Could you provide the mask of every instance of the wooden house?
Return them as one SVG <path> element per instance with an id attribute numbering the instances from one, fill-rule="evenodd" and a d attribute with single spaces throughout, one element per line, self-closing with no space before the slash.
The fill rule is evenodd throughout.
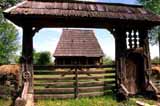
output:
<path id="1" fill-rule="evenodd" d="M 58 65 L 76 65 L 74 64 L 83 65 L 94 65 L 101 64 L 102 60 L 102 58 L 104 55 L 104 54 L 97 40 L 93 31 L 91 30 L 87 30 L 69 29 L 64 29 L 54 54 L 55 60 L 55 64 Z"/>

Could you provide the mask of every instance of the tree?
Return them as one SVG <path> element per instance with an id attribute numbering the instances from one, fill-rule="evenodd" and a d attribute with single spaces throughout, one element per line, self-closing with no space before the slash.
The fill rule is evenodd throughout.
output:
<path id="1" fill-rule="evenodd" d="M 159 57 L 155 57 L 151 60 L 152 62 L 153 63 L 159 63 Z"/>
<path id="2" fill-rule="evenodd" d="M 23 0 L 0 0 L 0 7 L 3 9 L 5 9 L 12 6 L 21 1 Z"/>
<path id="3" fill-rule="evenodd" d="M 144 5 L 144 7 L 150 10 L 155 13 L 160 15 L 160 0 L 139 0 L 137 1 Z M 149 34 L 151 43 L 154 45 L 157 44 L 159 45 L 159 58 L 160 56 L 160 26 L 153 28 L 150 32 Z"/>
<path id="4" fill-rule="evenodd" d="M 16 0 L 1 0 L 0 3 L 0 63 L 2 64 L 11 63 L 12 59 L 13 61 L 14 54 L 15 56 L 17 49 L 18 51 L 18 33 L 15 27 L 4 18 L 3 13 L 2 13 L 4 9 L 8 8 L 10 6 L 14 5 L 16 2 Z"/>
<path id="5" fill-rule="evenodd" d="M 39 53 L 34 52 L 34 64 L 39 65 L 48 65 L 52 63 L 51 59 L 51 55 L 50 52 L 49 52 L 45 51 L 47 52 L 37 52 Z"/>
<path id="6" fill-rule="evenodd" d="M 103 60 L 103 64 L 106 64 L 104 65 L 109 64 L 113 64 L 113 59 L 112 61 L 111 57 L 104 57 Z"/>

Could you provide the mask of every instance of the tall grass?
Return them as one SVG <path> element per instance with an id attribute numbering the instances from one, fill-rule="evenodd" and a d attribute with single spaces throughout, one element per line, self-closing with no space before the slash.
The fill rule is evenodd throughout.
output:
<path id="1" fill-rule="evenodd" d="M 91 98 L 83 98 L 77 99 L 61 100 L 39 100 L 36 102 L 36 106 L 54 106 L 52 105 L 57 106 L 137 106 L 134 100 L 129 100 L 124 102 L 118 103 L 115 98 L 115 97 L 111 95 L 112 96 L 108 95 L 110 96 L 97 97 Z"/>
<path id="2" fill-rule="evenodd" d="M 0 99 L 0 106 L 10 106 L 12 102 L 11 99 Z"/>

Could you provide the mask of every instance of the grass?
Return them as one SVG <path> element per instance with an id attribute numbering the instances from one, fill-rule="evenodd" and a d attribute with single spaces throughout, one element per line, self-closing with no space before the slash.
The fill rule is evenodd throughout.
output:
<path id="1" fill-rule="evenodd" d="M 57 106 L 137 106 L 136 104 L 136 100 L 145 101 L 145 102 L 150 104 L 151 105 L 156 104 L 156 102 L 152 100 L 148 100 L 143 98 L 132 98 L 126 101 L 122 102 L 117 102 L 114 96 L 113 95 L 109 95 L 107 96 L 100 97 L 86 98 L 75 99 L 61 100 L 40 100 L 36 102 L 36 106 L 54 106 L 52 105 Z"/>
<path id="2" fill-rule="evenodd" d="M 0 106 L 10 106 L 12 102 L 10 99 L 0 99 Z"/>

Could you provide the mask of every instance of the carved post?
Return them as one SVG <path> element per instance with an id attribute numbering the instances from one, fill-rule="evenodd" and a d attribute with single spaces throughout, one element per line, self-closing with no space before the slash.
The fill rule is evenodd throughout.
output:
<path id="1" fill-rule="evenodd" d="M 139 29 L 140 44 L 140 48 L 141 46 L 144 50 L 144 58 L 145 56 L 144 60 L 145 64 L 144 62 L 144 69 L 147 79 L 146 78 L 146 83 L 150 82 L 149 81 L 149 75 L 150 77 L 149 72 L 151 72 L 150 69 L 151 71 L 151 67 L 150 52 L 149 48 L 148 33 L 148 29 L 146 28 L 142 28 L 144 29 Z"/>
<path id="2" fill-rule="evenodd" d="M 115 58 L 116 56 L 116 79 L 117 95 L 117 99 L 120 100 L 124 99 L 121 88 L 120 84 L 121 85 L 125 79 L 125 75 L 122 74 L 125 74 L 126 70 L 125 72 L 126 68 L 125 70 L 125 54 L 127 46 L 126 45 L 126 31 L 123 29 L 126 29 L 122 27 L 118 27 L 114 30 L 113 34 L 115 38 L 115 47 L 116 51 L 115 56 L 116 54 Z"/>
<path id="3" fill-rule="evenodd" d="M 32 27 L 30 26 L 24 26 L 23 29 L 23 37 L 22 52 L 22 60 L 23 58 L 22 64 L 24 65 L 24 69 L 23 76 L 25 81 L 29 81 L 29 92 L 33 93 L 33 34 L 34 34 L 32 30 Z"/>

